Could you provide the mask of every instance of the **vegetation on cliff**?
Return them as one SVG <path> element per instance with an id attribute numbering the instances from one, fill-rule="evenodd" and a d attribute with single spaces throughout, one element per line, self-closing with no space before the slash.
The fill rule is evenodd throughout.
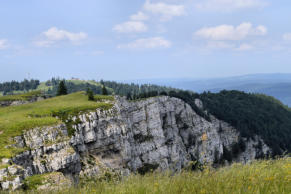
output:
<path id="1" fill-rule="evenodd" d="M 281 159 L 256 161 L 246 165 L 240 164 L 236 164 L 218 169 L 213 169 L 206 166 L 202 171 L 185 171 L 173 175 L 170 173 L 150 173 L 143 176 L 141 175 L 132 175 L 121 180 L 113 176 L 106 175 L 106 178 L 81 181 L 77 187 L 65 188 L 60 188 L 60 190 L 51 191 L 47 190 L 42 191 L 42 193 L 84 193 L 93 194 L 100 193 L 105 194 L 109 193 L 130 194 L 137 194 L 154 193 L 158 194 L 167 193 L 181 193 L 214 194 L 237 193 L 243 193 L 247 194 L 260 193 L 268 194 L 275 193 L 279 193 L 284 194 L 291 193 L 291 158 L 283 158 Z M 29 178 L 31 179 L 29 186 L 33 189 L 40 185 L 40 179 Z M 25 193 L 35 193 L 35 191 L 28 191 Z M 23 193 L 22 191 L 15 193 Z"/>
<path id="2" fill-rule="evenodd" d="M 268 146 L 272 148 L 273 152 L 273 156 L 282 154 L 284 152 L 291 152 L 291 146 L 290 142 L 291 138 L 291 110 L 274 98 L 263 95 L 249 94 L 237 91 L 223 91 L 219 93 L 204 93 L 200 95 L 200 98 L 203 102 L 205 110 L 219 119 L 227 122 L 240 131 L 242 137 L 252 138 L 256 135 L 260 136 Z"/>
<path id="3" fill-rule="evenodd" d="M 30 100 L 30 99 L 35 97 L 42 96 L 42 92 L 38 90 L 36 91 L 34 91 L 21 94 L 17 95 L 12 95 L 0 96 L 0 102 L 3 101 L 25 101 Z"/>
<path id="4" fill-rule="evenodd" d="M 22 134 L 24 130 L 32 129 L 36 127 L 47 126 L 53 125 L 62 122 L 61 118 L 65 115 L 75 115 L 81 112 L 92 110 L 99 108 L 104 109 L 108 109 L 112 107 L 112 103 L 106 103 L 101 101 L 102 99 L 107 100 L 112 100 L 113 97 L 101 96 L 96 96 L 96 100 L 99 102 L 93 101 L 88 101 L 88 99 L 84 92 L 79 92 L 71 94 L 48 99 L 41 101 L 23 105 L 17 106 L 4 107 L 0 108 L 0 158 L 9 158 L 19 151 L 23 151 L 16 148 L 11 147 L 7 148 L 4 147 L 8 145 L 13 144 L 12 137 L 14 137 Z"/>
<path id="5" fill-rule="evenodd" d="M 241 137 L 248 138 L 254 138 L 256 134 L 261 137 L 264 141 L 272 150 L 272 157 L 283 154 L 284 152 L 291 153 L 291 112 L 290 108 L 283 104 L 278 100 L 272 97 L 261 94 L 253 94 L 237 91 L 227 91 L 225 90 L 219 93 L 205 92 L 201 94 L 194 93 L 194 92 L 178 90 L 179 91 L 161 92 L 149 92 L 140 94 L 136 99 L 141 99 L 161 95 L 166 95 L 180 99 L 189 104 L 197 114 L 209 121 L 211 120 L 210 115 L 213 115 L 220 120 L 227 122 L 235 128 L 239 130 Z M 203 109 L 198 108 L 195 103 L 195 99 L 200 99 L 203 103 Z"/>

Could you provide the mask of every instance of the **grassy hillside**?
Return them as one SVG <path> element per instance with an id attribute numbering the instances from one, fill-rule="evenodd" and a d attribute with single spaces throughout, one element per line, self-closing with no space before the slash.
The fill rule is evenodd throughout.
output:
<path id="1" fill-rule="evenodd" d="M 117 179 L 113 177 L 107 176 L 107 179 L 100 179 L 82 180 L 78 187 L 60 190 L 51 192 L 47 191 L 41 193 L 85 193 L 91 194 L 95 193 L 110 194 L 114 193 L 123 194 L 160 194 L 169 193 L 176 194 L 181 193 L 186 194 L 190 193 L 199 194 L 219 194 L 238 193 L 251 194 L 255 193 L 270 194 L 287 194 L 291 193 L 291 158 L 284 158 L 282 159 L 263 161 L 257 161 L 247 165 L 238 164 L 234 164 L 228 167 L 218 169 L 214 169 L 206 167 L 203 171 L 186 171 L 173 175 L 170 173 L 154 173 L 143 176 L 139 175 L 133 175 L 122 180 Z M 41 185 L 40 177 L 38 176 L 37 182 L 34 178 L 29 178 L 32 182 L 28 184 L 32 189 L 36 186 L 35 184 Z"/>
<path id="2" fill-rule="evenodd" d="M 12 101 L 23 100 L 23 101 L 31 99 L 32 97 L 41 96 L 42 94 L 42 92 L 38 90 L 30 92 L 17 95 L 12 95 L 0 96 L 0 101 Z"/>
<path id="3" fill-rule="evenodd" d="M 78 114 L 79 112 L 84 111 L 93 110 L 99 108 L 107 109 L 112 107 L 112 104 L 100 102 L 88 101 L 88 99 L 84 92 L 79 92 L 68 95 L 57 97 L 33 103 L 23 105 L 0 108 L 0 158 L 8 158 L 21 150 L 14 148 L 5 149 L 5 146 L 11 144 L 11 137 L 21 135 L 23 131 L 36 127 L 53 125 L 62 122 L 61 119 L 57 119 L 56 116 L 61 118 L 65 116 Z M 104 96 L 98 96 L 99 100 L 103 98 L 113 100 L 113 97 Z M 21 98 L 22 96 L 15 95 L 14 98 Z"/>

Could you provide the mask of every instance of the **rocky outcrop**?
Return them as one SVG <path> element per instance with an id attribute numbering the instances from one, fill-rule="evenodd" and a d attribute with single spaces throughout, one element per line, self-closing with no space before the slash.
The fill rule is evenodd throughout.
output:
<path id="1" fill-rule="evenodd" d="M 14 138 L 15 142 L 12 146 L 27 148 L 27 151 L 17 155 L 10 160 L 4 160 L 12 166 L 0 170 L 0 181 L 2 189 L 17 188 L 21 187 L 24 179 L 32 175 L 56 172 L 61 172 L 72 180 L 78 181 L 78 177 L 99 176 L 108 171 L 124 175 L 134 172 L 145 173 L 150 170 L 167 170 L 178 171 L 187 166 L 193 161 L 211 164 L 225 164 L 233 161 L 245 163 L 267 154 L 271 151 L 259 136 L 249 139 L 241 138 L 239 132 L 228 124 L 211 116 L 211 121 L 206 120 L 197 114 L 189 105 L 178 99 L 164 96 L 134 102 L 130 102 L 120 97 L 116 97 L 115 103 L 112 109 L 106 111 L 100 110 L 72 118 L 78 124 L 71 126 L 74 130 L 74 136 L 68 137 L 68 128 L 65 124 L 49 127 L 36 128 L 26 132 L 21 136 Z M 199 108 L 204 108 L 202 103 L 198 98 L 195 102 Z M 18 169 L 10 173 L 9 168 Z"/>
<path id="2" fill-rule="evenodd" d="M 0 107 L 12 106 L 16 106 L 24 104 L 32 103 L 33 102 L 40 101 L 46 98 L 42 97 L 32 97 L 28 100 L 8 100 L 0 101 Z"/>

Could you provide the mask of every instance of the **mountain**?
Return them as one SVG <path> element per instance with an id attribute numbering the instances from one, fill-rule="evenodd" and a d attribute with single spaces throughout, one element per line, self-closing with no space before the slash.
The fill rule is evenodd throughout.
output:
<path id="1" fill-rule="evenodd" d="M 245 163 L 256 159 L 280 156 L 282 154 L 291 152 L 291 110 L 274 98 L 265 95 L 249 94 L 237 91 L 224 91 L 217 93 L 205 93 L 201 94 L 168 88 L 163 92 L 164 87 L 154 86 L 140 86 L 132 84 L 122 84 L 114 82 L 102 82 L 105 86 L 111 89 L 114 96 L 94 95 L 94 101 L 90 101 L 84 91 L 72 93 L 68 95 L 46 98 L 39 98 L 40 92 L 0 97 L 0 101 L 6 102 L 0 109 L 0 189 L 4 190 L 15 189 L 42 189 L 55 188 L 56 184 L 48 184 L 52 179 L 56 178 L 66 185 L 78 184 L 78 180 L 91 180 L 97 177 L 106 180 L 137 173 L 143 175 L 148 172 L 169 170 L 175 172 L 186 168 L 194 170 L 203 168 L 204 163 L 217 167 L 237 162 Z M 133 98 L 116 94 L 134 93 L 135 89 L 141 92 Z M 159 88 L 159 92 L 149 90 Z"/>
<path id="2" fill-rule="evenodd" d="M 3 190 L 25 188 L 25 181 L 30 177 L 42 175 L 47 176 L 59 172 L 75 181 L 81 178 L 126 175 L 133 173 L 145 174 L 154 170 L 171 170 L 175 172 L 187 167 L 190 162 L 200 164 L 207 162 L 216 165 L 222 165 L 234 161 L 243 163 L 271 154 L 272 150 L 261 137 L 255 135 L 250 139 L 242 137 L 239 130 L 227 123 L 212 116 L 209 121 L 200 116 L 192 109 L 190 105 L 179 99 L 166 96 L 155 97 L 133 101 L 128 101 L 123 97 L 112 97 L 96 96 L 97 102 L 88 101 L 84 93 L 80 92 L 58 97 L 52 98 L 28 104 L 0 108 L 0 143 L 0 157 L 2 161 L 0 168 L 0 185 Z M 201 108 L 202 102 L 197 99 L 196 102 Z"/>
<path id="3" fill-rule="evenodd" d="M 253 93 L 260 93 L 272 96 L 278 99 L 288 106 L 291 106 L 291 74 L 282 74 L 279 73 L 275 74 L 256 74 L 240 76 L 220 78 L 208 79 L 163 79 L 141 80 L 130 80 L 126 82 L 130 82 L 144 84 L 148 83 L 167 86 L 186 90 L 190 90 L 196 92 L 202 92 L 206 91 L 217 92 L 224 90 L 236 90 Z"/>

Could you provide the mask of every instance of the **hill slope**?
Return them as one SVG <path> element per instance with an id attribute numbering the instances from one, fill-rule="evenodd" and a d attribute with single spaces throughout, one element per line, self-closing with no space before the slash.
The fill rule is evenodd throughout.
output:
<path id="1" fill-rule="evenodd" d="M 57 124 L 62 122 L 62 117 L 64 116 L 78 114 L 79 112 L 86 111 L 94 110 L 98 108 L 110 108 L 112 105 L 104 103 L 88 101 L 83 92 L 78 92 L 80 93 L 76 93 L 64 96 L 57 97 L 33 103 L 17 106 L 13 106 L 1 108 L 0 109 L 0 159 L 5 158 L 9 158 L 19 152 L 24 150 L 13 147 L 7 148 L 4 147 L 14 142 L 13 141 L 12 137 L 21 135 L 25 131 L 37 127 L 48 126 Z M 17 95 L 12 99 L 17 99 L 24 95 Z M 60 118 L 56 118 L 57 115 Z M 106 99 L 107 97 L 103 97 Z"/>
<path id="2" fill-rule="evenodd" d="M 119 179 L 119 177 L 112 177 L 108 178 L 102 177 L 90 180 L 86 179 L 81 181 L 81 184 L 77 187 L 62 188 L 54 193 L 67 193 L 108 194 L 116 193 L 123 194 L 137 194 L 152 193 L 161 194 L 165 193 L 180 194 L 187 194 L 191 193 L 204 194 L 215 194 L 238 193 L 251 194 L 256 193 L 271 194 L 275 193 L 286 194 L 291 193 L 291 158 L 284 158 L 284 159 L 265 161 L 259 161 L 246 165 L 236 164 L 216 170 L 206 167 L 203 172 L 197 171 L 196 172 L 186 171 L 174 175 L 167 173 L 156 173 L 145 175 L 147 176 L 133 175 L 124 179 Z M 39 176 L 37 181 L 30 180 L 27 182 L 28 188 L 37 188 L 42 186 L 45 184 L 54 184 L 55 181 L 47 182 L 40 178 Z M 42 177 L 48 176 L 47 174 Z"/>

